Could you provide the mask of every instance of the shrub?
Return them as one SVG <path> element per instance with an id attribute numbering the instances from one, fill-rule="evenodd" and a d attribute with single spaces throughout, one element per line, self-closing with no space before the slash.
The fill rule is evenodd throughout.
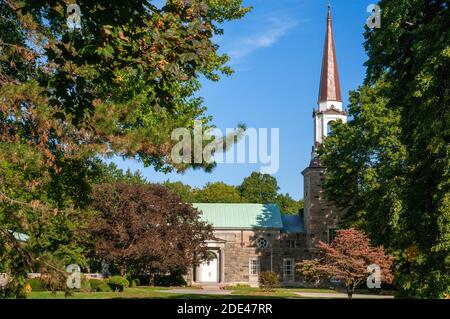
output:
<path id="1" fill-rule="evenodd" d="M 157 286 L 169 287 L 174 286 L 185 286 L 188 284 L 180 273 L 175 273 L 177 274 L 163 275 L 156 275 L 154 279 L 154 284 Z"/>
<path id="2" fill-rule="evenodd" d="M 265 271 L 267 272 L 261 272 L 259 275 L 259 287 L 265 291 L 270 291 L 274 289 L 275 288 L 279 287 L 279 277 L 277 273 L 269 271 Z"/>
<path id="3" fill-rule="evenodd" d="M 247 289 L 252 287 L 248 284 L 238 284 L 234 287 L 237 289 Z"/>
<path id="4" fill-rule="evenodd" d="M 97 279 L 89 279 L 89 280 L 91 287 L 92 291 L 97 291 L 97 287 L 103 283 L 104 281 L 105 280 Z"/>
<path id="5" fill-rule="evenodd" d="M 97 291 L 100 292 L 111 292 L 112 290 L 110 286 L 109 286 L 107 281 L 105 281 L 97 287 Z"/>
<path id="6" fill-rule="evenodd" d="M 66 282 L 66 278 L 64 274 L 54 271 L 53 272 L 45 274 L 43 274 L 40 278 L 41 281 L 46 290 L 55 293 L 58 291 L 64 291 L 67 287 Z"/>
<path id="7" fill-rule="evenodd" d="M 91 292 L 92 290 L 90 282 L 88 278 L 84 276 L 81 277 L 80 288 L 79 287 L 78 291 L 83 292 Z"/>
<path id="8" fill-rule="evenodd" d="M 90 282 L 91 290 L 97 292 L 110 292 L 111 290 L 110 286 L 108 285 L 108 281 L 106 280 L 94 279 L 90 279 L 89 282 Z"/>
<path id="9" fill-rule="evenodd" d="M 153 286 L 154 284 L 154 276 L 148 275 L 139 275 L 134 278 L 138 281 L 137 285 L 142 286 Z"/>
<path id="10" fill-rule="evenodd" d="M 119 276 L 113 276 L 108 280 L 108 284 L 112 290 L 118 292 L 122 292 L 125 288 L 129 287 L 129 282 L 126 278 Z"/>
<path id="11" fill-rule="evenodd" d="M 131 279 L 130 283 L 130 287 L 136 287 L 140 285 L 140 283 L 139 279 Z"/>
<path id="12" fill-rule="evenodd" d="M 31 278 L 33 279 L 29 279 L 27 282 L 30 286 L 32 291 L 46 291 L 45 285 L 44 285 L 43 281 L 39 278 Z"/>

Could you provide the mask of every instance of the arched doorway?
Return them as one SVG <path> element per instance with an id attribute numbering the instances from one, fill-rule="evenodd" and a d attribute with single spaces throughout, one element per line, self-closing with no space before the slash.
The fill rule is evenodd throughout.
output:
<path id="1" fill-rule="evenodd" d="M 216 253 L 211 251 L 212 252 L 209 252 L 211 260 L 202 262 L 200 265 L 200 269 L 199 273 L 201 282 L 219 282 L 219 266 L 218 257 Z"/>

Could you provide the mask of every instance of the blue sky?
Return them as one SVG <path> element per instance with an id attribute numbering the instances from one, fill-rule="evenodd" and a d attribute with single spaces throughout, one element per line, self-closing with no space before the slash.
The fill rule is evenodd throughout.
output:
<path id="1" fill-rule="evenodd" d="M 209 114 L 214 117 L 214 122 L 223 132 L 227 128 L 233 128 L 242 121 L 247 127 L 262 128 L 279 128 L 280 136 L 280 162 L 279 171 L 275 174 L 282 192 L 287 192 L 296 199 L 303 198 L 303 182 L 301 171 L 308 165 L 313 141 L 313 128 L 312 111 L 316 106 L 318 93 L 323 46 L 326 24 L 327 0 L 244 0 L 244 5 L 253 6 L 253 10 L 244 19 L 224 24 L 225 34 L 217 38 L 216 42 L 220 45 L 220 51 L 231 56 L 230 64 L 236 72 L 230 77 L 225 77 L 217 83 L 204 81 L 200 94 L 205 100 Z M 358 87 L 364 79 L 365 71 L 363 64 L 366 60 L 363 44 L 363 34 L 365 21 L 369 14 L 365 8 L 375 0 L 332 0 L 333 24 L 344 105 L 348 105 L 348 92 Z M 259 171 L 261 164 L 219 164 L 211 174 L 197 170 L 179 174 L 175 173 L 167 174 L 157 173 L 150 167 L 144 168 L 142 164 L 130 160 L 114 159 L 113 161 L 122 169 L 140 170 L 150 182 L 159 182 L 167 180 L 180 181 L 198 188 L 209 182 L 222 181 L 228 184 L 237 185 L 253 171 Z"/>

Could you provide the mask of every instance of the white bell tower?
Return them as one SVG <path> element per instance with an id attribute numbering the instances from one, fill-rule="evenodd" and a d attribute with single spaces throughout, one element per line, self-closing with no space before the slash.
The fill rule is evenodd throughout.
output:
<path id="1" fill-rule="evenodd" d="M 329 133 L 330 129 L 330 125 L 333 121 L 342 120 L 343 122 L 347 122 L 347 113 L 343 111 L 343 107 L 337 62 L 335 48 L 334 38 L 332 26 L 331 7 L 329 4 L 328 6 L 327 27 L 324 48 L 320 85 L 318 104 L 318 108 L 313 112 L 314 122 L 314 144 L 312 154 L 312 159 L 317 156 L 316 152 L 320 144 L 322 144 L 324 139 Z"/>
<path id="2" fill-rule="evenodd" d="M 321 160 L 317 153 L 317 150 L 329 133 L 329 126 L 331 122 L 339 120 L 347 122 L 347 113 L 343 111 L 341 92 L 338 71 L 332 27 L 331 10 L 330 4 L 328 10 L 327 25 L 321 75 L 318 105 L 313 114 L 314 120 L 314 143 L 311 160 L 309 166 L 302 171 L 304 182 L 304 222 L 307 246 L 313 253 L 319 241 L 326 242 L 330 241 L 335 231 L 338 227 L 343 211 L 335 206 L 334 202 L 328 199 L 323 186 L 326 174 L 326 167 L 322 165 Z"/>

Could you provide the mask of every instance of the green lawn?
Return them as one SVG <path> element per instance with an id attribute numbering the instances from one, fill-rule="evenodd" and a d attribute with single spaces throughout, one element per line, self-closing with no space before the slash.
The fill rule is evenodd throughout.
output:
<path id="1" fill-rule="evenodd" d="M 67 299 L 106 299 L 129 298 L 162 298 L 185 299 L 204 299 L 208 298 L 219 299 L 240 299 L 263 298 L 281 298 L 286 299 L 299 298 L 299 296 L 294 293 L 297 292 L 334 292 L 333 290 L 321 289 L 293 289 L 281 288 L 271 292 L 264 292 L 257 288 L 242 288 L 230 289 L 233 293 L 230 295 L 218 295 L 196 294 L 189 294 L 164 292 L 171 288 L 159 287 L 138 287 L 134 288 L 128 288 L 123 292 L 93 292 L 89 293 L 77 292 Z M 65 299 L 64 292 L 59 292 L 55 294 L 48 292 L 32 292 L 27 297 L 31 299 Z"/>

